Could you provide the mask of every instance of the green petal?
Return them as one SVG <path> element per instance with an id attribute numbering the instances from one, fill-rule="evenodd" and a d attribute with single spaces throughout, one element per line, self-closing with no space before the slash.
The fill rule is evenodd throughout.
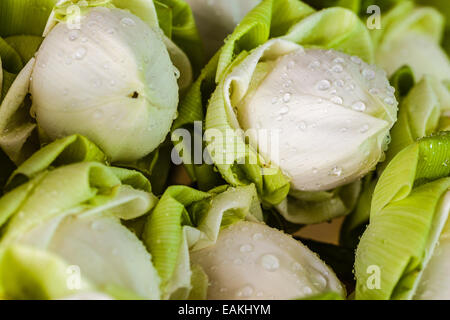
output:
<path id="1" fill-rule="evenodd" d="M 447 219 L 448 213 L 440 210 L 441 199 L 450 187 L 450 172 L 447 161 L 450 157 L 450 136 L 448 132 L 444 132 L 437 135 L 422 139 L 399 152 L 386 168 L 380 178 L 375 188 L 373 195 L 370 217 L 370 223 L 362 238 L 358 247 L 355 267 L 357 279 L 356 299 L 398 299 L 411 298 L 417 285 L 421 272 L 428 261 L 433 251 L 437 236 L 439 236 L 443 221 Z M 377 273 L 380 277 L 379 287 L 374 286 Z"/>
<path id="2" fill-rule="evenodd" d="M 170 31 L 170 35 L 165 34 L 184 51 L 188 56 L 194 68 L 196 75 L 204 65 L 204 52 L 202 42 L 195 23 L 192 11 L 188 4 L 182 0 L 158 0 L 157 2 L 166 6 L 170 11 L 171 22 Z M 170 15 L 165 11 L 164 17 L 159 17 L 160 21 L 164 20 Z M 167 20 L 162 23 L 166 24 Z"/>
<path id="3" fill-rule="evenodd" d="M 352 11 L 341 8 L 330 8 L 318 12 L 304 19 L 290 29 L 288 34 L 282 38 L 307 46 L 332 49 L 341 51 L 347 54 L 358 56 L 370 64 L 374 61 L 373 45 L 368 31 L 366 27 L 356 15 Z"/>
<path id="4" fill-rule="evenodd" d="M 17 168 L 8 181 L 7 189 L 11 190 L 35 177 L 51 167 L 56 167 L 78 162 L 95 161 L 105 163 L 106 158 L 102 151 L 85 137 L 77 135 L 73 135 L 56 141 L 44 147 L 34 154 Z"/>
<path id="5" fill-rule="evenodd" d="M 371 218 L 380 213 L 383 208 L 392 201 L 397 201 L 407 197 L 415 185 L 421 184 L 427 181 L 430 181 L 450 175 L 450 166 L 448 166 L 448 159 L 450 159 L 450 132 L 441 132 L 443 133 L 430 137 L 421 139 L 418 143 L 413 144 L 403 150 L 390 162 L 381 176 L 374 192 L 371 208 Z"/>
<path id="6" fill-rule="evenodd" d="M 20 35 L 28 35 L 41 36 L 43 32 L 50 14 L 57 0 L 3 0 L 0 4 L 0 36 L 5 37 Z"/>
<path id="7" fill-rule="evenodd" d="M 43 38 L 39 36 L 33 36 L 22 35 L 18 36 L 12 36 L 4 39 L 19 55 L 22 61 L 22 64 L 25 65 L 28 61 L 32 59 L 39 48 L 43 40 Z"/>
<path id="8" fill-rule="evenodd" d="M 40 300 L 57 299 L 91 289 L 93 287 L 82 278 L 77 289 L 76 286 L 69 288 L 70 278 L 70 265 L 66 263 L 57 256 L 48 252 L 21 245 L 14 245 L 4 250 L 0 258 L 0 290 L 8 299 L 23 299 L 27 300 L 32 299 Z"/>

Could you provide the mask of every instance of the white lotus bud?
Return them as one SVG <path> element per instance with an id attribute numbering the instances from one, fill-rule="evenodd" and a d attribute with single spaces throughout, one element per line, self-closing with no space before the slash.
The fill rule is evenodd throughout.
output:
<path id="1" fill-rule="evenodd" d="M 335 292 L 344 296 L 344 289 L 331 269 L 320 260 L 317 255 L 290 236 L 260 223 L 242 221 L 234 224 L 221 231 L 215 245 L 191 253 L 191 262 L 200 265 L 207 274 L 210 282 L 208 289 L 208 299 L 287 299 L 302 298 L 327 292 Z"/>
<path id="2" fill-rule="evenodd" d="M 143 157 L 155 149 L 165 138 L 176 115 L 178 100 L 178 88 L 175 70 L 163 41 L 157 30 L 153 30 L 137 17 L 126 11 L 114 8 L 95 7 L 82 17 L 80 29 L 70 29 L 68 24 L 64 22 L 58 23 L 45 38 L 36 58 L 36 65 L 32 76 L 31 91 L 34 111 L 38 124 L 49 137 L 54 139 L 75 133 L 85 135 L 99 145 L 113 161 L 132 161 Z"/>
<path id="3" fill-rule="evenodd" d="M 389 131 L 396 120 L 397 104 L 394 94 L 394 89 L 389 84 L 385 72 L 374 66 L 370 66 L 357 57 L 353 57 L 333 50 L 305 49 L 301 48 L 276 60 L 258 63 L 246 96 L 236 107 L 240 126 L 249 133 L 249 140 L 265 158 L 279 165 L 286 175 L 290 177 L 293 190 L 315 191 L 328 190 L 351 182 L 361 177 L 374 168 L 382 158 L 387 145 Z M 279 147 L 275 148 L 264 141 L 259 141 L 258 131 L 262 129 L 280 133 Z"/>

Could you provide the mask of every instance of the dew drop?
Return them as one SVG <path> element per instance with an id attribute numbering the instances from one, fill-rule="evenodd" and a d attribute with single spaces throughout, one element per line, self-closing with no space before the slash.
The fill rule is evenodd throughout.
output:
<path id="1" fill-rule="evenodd" d="M 247 253 L 247 252 L 251 252 L 253 250 L 253 246 L 249 244 L 245 244 L 240 247 L 240 252 Z"/>
<path id="2" fill-rule="evenodd" d="M 278 102 L 278 98 L 277 97 L 273 97 L 271 102 L 273 103 L 271 104 L 276 104 Z"/>
<path id="3" fill-rule="evenodd" d="M 369 126 L 368 124 L 364 124 L 360 129 L 360 133 L 365 133 L 369 130 Z"/>
<path id="4" fill-rule="evenodd" d="M 389 105 L 393 105 L 395 102 L 395 100 L 391 97 L 386 97 L 384 100 L 385 103 Z"/>
<path id="5" fill-rule="evenodd" d="M 133 19 L 126 17 L 121 20 L 121 24 L 126 27 L 132 27 L 136 25 L 136 23 Z"/>
<path id="6" fill-rule="evenodd" d="M 247 285 L 243 287 L 243 288 L 238 291 L 237 296 L 240 297 L 249 297 L 253 294 L 254 290 L 253 286 Z"/>
<path id="7" fill-rule="evenodd" d="M 351 56 L 350 58 L 352 62 L 358 65 L 360 65 L 362 61 L 359 57 L 355 56 Z"/>
<path id="8" fill-rule="evenodd" d="M 333 66 L 331 70 L 335 73 L 342 73 L 344 69 L 342 65 L 341 64 L 337 64 Z"/>
<path id="9" fill-rule="evenodd" d="M 321 80 L 317 83 L 317 87 L 320 91 L 324 91 L 330 89 L 331 85 L 330 81 L 326 80 Z"/>
<path id="10" fill-rule="evenodd" d="M 291 97 L 291 94 L 289 93 L 285 93 L 283 97 L 283 101 L 286 103 L 290 101 Z"/>
<path id="11" fill-rule="evenodd" d="M 341 168 L 337 166 L 336 166 L 330 171 L 329 175 L 339 177 L 342 175 L 342 170 L 343 172 L 342 168 Z"/>
<path id="12" fill-rule="evenodd" d="M 316 280 L 315 278 L 316 282 L 315 285 L 317 285 L 320 289 L 324 289 L 326 287 L 327 283 L 327 279 L 321 275 L 317 275 Z"/>
<path id="13" fill-rule="evenodd" d="M 309 65 L 308 67 L 313 70 L 314 70 L 318 69 L 321 65 L 320 61 L 316 60 L 314 61 L 312 61 Z"/>
<path id="14" fill-rule="evenodd" d="M 341 88 L 344 87 L 345 83 L 342 79 L 338 79 L 340 80 L 336 80 L 335 83 L 336 86 Z"/>
<path id="15" fill-rule="evenodd" d="M 279 268 L 279 261 L 277 257 L 271 254 L 265 254 L 267 255 L 263 255 L 261 259 L 261 264 L 265 270 L 272 272 L 275 271 Z"/>
<path id="16" fill-rule="evenodd" d="M 369 93 L 373 95 L 378 95 L 380 93 L 379 89 L 375 88 L 371 88 L 370 90 L 369 88 Z"/>
<path id="17" fill-rule="evenodd" d="M 298 125 L 297 127 L 302 131 L 305 131 L 307 128 L 307 123 L 305 121 L 301 121 Z"/>
<path id="18" fill-rule="evenodd" d="M 352 105 L 352 109 L 356 111 L 363 112 L 366 110 L 366 104 L 362 101 L 358 101 L 356 102 Z"/>
<path id="19" fill-rule="evenodd" d="M 77 60 L 81 60 L 85 57 L 87 53 L 87 49 L 83 46 L 81 47 L 79 47 L 74 54 L 74 58 Z"/>
<path id="20" fill-rule="evenodd" d="M 317 174 L 318 173 L 318 169 L 317 168 L 313 168 L 312 171 L 313 174 Z"/>
<path id="21" fill-rule="evenodd" d="M 295 272 L 299 271 L 303 269 L 300 263 L 296 262 L 293 262 L 292 265 L 292 270 Z"/>
<path id="22" fill-rule="evenodd" d="M 336 104 L 341 105 L 343 104 L 343 99 L 341 97 L 337 96 L 333 96 L 331 99 L 332 102 Z"/>
<path id="23" fill-rule="evenodd" d="M 80 35 L 80 31 L 78 30 L 73 30 L 69 32 L 69 39 L 70 41 L 74 41 L 78 39 Z"/>
<path id="24" fill-rule="evenodd" d="M 362 74 L 365 79 L 369 80 L 373 80 L 375 77 L 375 71 L 374 71 L 370 69 L 363 69 Z"/>
<path id="25" fill-rule="evenodd" d="M 253 240 L 257 241 L 262 239 L 263 237 L 264 236 L 260 233 L 256 233 L 252 236 Z"/>

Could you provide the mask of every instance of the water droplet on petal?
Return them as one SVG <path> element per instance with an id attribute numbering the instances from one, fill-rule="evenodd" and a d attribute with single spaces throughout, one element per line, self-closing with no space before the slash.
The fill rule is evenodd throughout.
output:
<path id="1" fill-rule="evenodd" d="M 283 101 L 286 103 L 290 101 L 291 97 L 291 94 L 289 93 L 285 93 L 283 97 Z"/>
<path id="2" fill-rule="evenodd" d="M 300 263 L 297 262 L 293 262 L 292 265 L 292 270 L 295 272 L 302 270 L 303 268 Z"/>
<path id="3" fill-rule="evenodd" d="M 83 46 L 81 47 L 79 47 L 74 54 L 74 58 L 77 60 L 81 60 L 85 57 L 87 53 L 87 49 Z"/>
<path id="4" fill-rule="evenodd" d="M 355 56 L 351 56 L 350 58 L 352 62 L 359 65 L 359 63 L 360 65 L 362 61 L 359 57 Z"/>
<path id="5" fill-rule="evenodd" d="M 329 175 L 339 177 L 342 175 L 342 170 L 343 172 L 342 168 L 341 168 L 337 166 L 336 166 L 330 171 Z"/>
<path id="6" fill-rule="evenodd" d="M 254 292 L 254 288 L 252 286 L 248 285 L 245 286 L 237 292 L 237 296 L 240 297 L 250 297 L 253 293 Z"/>
<path id="7" fill-rule="evenodd" d="M 121 20 L 121 24 L 126 27 L 131 27 L 136 25 L 136 23 L 133 19 L 126 17 Z"/>
<path id="8" fill-rule="evenodd" d="M 344 87 L 345 83 L 344 81 L 345 80 L 339 79 L 335 81 L 335 84 L 336 86 L 341 88 Z"/>
<path id="9" fill-rule="evenodd" d="M 330 89 L 331 85 L 330 81 L 326 80 L 320 80 L 317 84 L 317 88 L 322 91 L 324 91 Z"/>
<path id="10" fill-rule="evenodd" d="M 367 69 L 363 69 L 362 74 L 365 79 L 369 80 L 373 80 L 375 77 L 375 71 L 365 68 Z"/>
<path id="11" fill-rule="evenodd" d="M 369 93 L 373 95 L 378 95 L 380 93 L 379 89 L 375 88 L 371 88 L 370 90 L 369 88 Z"/>
<path id="12" fill-rule="evenodd" d="M 297 127 L 302 131 L 305 131 L 307 128 L 307 123 L 305 121 L 301 121 L 298 125 Z"/>
<path id="13" fill-rule="evenodd" d="M 313 70 L 314 70 L 318 69 L 321 65 L 320 61 L 316 60 L 314 61 L 312 61 L 309 65 L 308 67 Z"/>
<path id="14" fill-rule="evenodd" d="M 369 125 L 368 124 L 364 124 L 360 129 L 361 134 L 362 133 L 366 133 L 369 129 Z"/>
<path id="15" fill-rule="evenodd" d="M 352 109 L 356 111 L 363 112 L 366 110 L 366 104 L 362 101 L 358 101 L 356 102 L 352 105 Z"/>
<path id="16" fill-rule="evenodd" d="M 341 105 L 343 104 L 343 99 L 341 97 L 337 96 L 333 96 L 331 99 L 332 102 L 336 104 Z"/>
<path id="17" fill-rule="evenodd" d="M 69 32 L 69 39 L 70 41 L 74 41 L 78 39 L 80 35 L 81 32 L 78 30 L 73 30 Z"/>
<path id="18" fill-rule="evenodd" d="M 389 105 L 393 105 L 395 102 L 395 100 L 391 97 L 386 97 L 384 100 L 385 103 Z"/>
<path id="19" fill-rule="evenodd" d="M 333 63 L 337 64 L 341 64 L 345 63 L 345 60 L 343 58 L 339 57 L 338 57 L 334 59 L 333 62 Z"/>
<path id="20" fill-rule="evenodd" d="M 266 254 L 261 257 L 261 264 L 265 270 L 272 272 L 275 271 L 280 267 L 279 261 L 277 257 L 271 254 Z"/>
<path id="21" fill-rule="evenodd" d="M 256 233 L 252 236 L 253 240 L 257 241 L 262 239 L 263 237 L 264 236 L 260 233 Z"/>
<path id="22" fill-rule="evenodd" d="M 240 248 L 240 252 L 246 253 L 247 252 L 251 252 L 253 250 L 253 246 L 249 244 L 244 244 L 246 245 L 242 245 Z"/>
<path id="23" fill-rule="evenodd" d="M 335 73 L 339 73 L 343 72 L 344 69 L 342 65 L 341 64 L 337 64 L 333 66 L 331 70 Z"/>

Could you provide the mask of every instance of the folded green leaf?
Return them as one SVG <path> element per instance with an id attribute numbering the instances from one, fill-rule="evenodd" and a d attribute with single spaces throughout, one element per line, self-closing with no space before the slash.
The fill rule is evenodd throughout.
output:
<path id="1" fill-rule="evenodd" d="M 373 195 L 370 217 L 370 223 L 359 244 L 356 256 L 355 270 L 357 280 L 356 299 L 409 299 L 415 296 L 417 288 L 420 284 L 423 271 L 432 257 L 437 241 L 440 236 L 449 213 L 448 198 L 447 194 L 450 187 L 450 170 L 446 163 L 450 157 L 450 134 L 446 132 L 428 138 L 424 138 L 401 151 L 388 165 L 380 178 Z"/>

